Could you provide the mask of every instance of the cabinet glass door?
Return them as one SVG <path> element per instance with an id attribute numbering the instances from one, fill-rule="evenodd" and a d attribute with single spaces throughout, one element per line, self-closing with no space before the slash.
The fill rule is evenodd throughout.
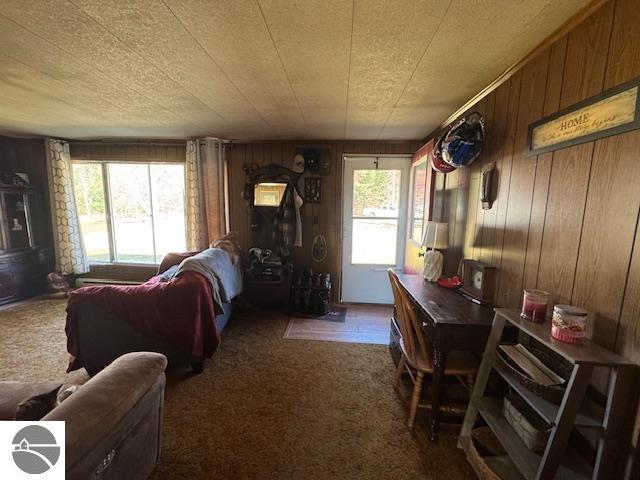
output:
<path id="1" fill-rule="evenodd" d="M 26 195 L 15 193 L 4 193 L 4 201 L 6 217 L 8 249 L 12 250 L 32 247 L 31 234 L 29 226 L 28 199 Z"/>

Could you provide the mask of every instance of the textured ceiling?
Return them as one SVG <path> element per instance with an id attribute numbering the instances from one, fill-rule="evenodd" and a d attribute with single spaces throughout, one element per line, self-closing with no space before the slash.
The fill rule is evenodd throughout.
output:
<path id="1" fill-rule="evenodd" d="M 69 138 L 144 137 L 179 138 L 210 135 L 231 139 L 420 139 L 514 63 L 518 61 L 586 4 L 588 0 L 201 0 L 0 0 L 0 131 L 7 134 L 48 135 Z"/>

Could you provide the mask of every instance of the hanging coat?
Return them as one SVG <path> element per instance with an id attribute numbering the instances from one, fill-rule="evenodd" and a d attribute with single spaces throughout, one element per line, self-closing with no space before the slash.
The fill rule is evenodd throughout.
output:
<path id="1" fill-rule="evenodd" d="M 288 184 L 286 188 L 276 214 L 274 222 L 273 240 L 276 252 L 282 257 L 288 257 L 291 253 L 290 248 L 292 245 L 301 246 L 302 242 L 302 229 L 299 208 L 301 204 L 301 199 L 292 184 Z"/>

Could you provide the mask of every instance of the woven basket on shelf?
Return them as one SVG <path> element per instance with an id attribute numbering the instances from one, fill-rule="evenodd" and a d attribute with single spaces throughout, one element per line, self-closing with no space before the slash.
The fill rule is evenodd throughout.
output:
<path id="1" fill-rule="evenodd" d="M 502 480 L 486 463 L 484 457 L 482 457 L 476 448 L 473 440 L 469 438 L 460 439 L 461 444 L 463 442 L 466 453 L 466 457 L 468 462 L 475 472 L 479 480 Z"/>
<path id="2" fill-rule="evenodd" d="M 565 392 L 564 387 L 556 386 L 546 386 L 536 382 L 519 368 L 517 364 L 512 360 L 499 348 L 497 358 L 502 364 L 516 379 L 521 384 L 529 390 L 546 400 L 559 405 L 561 402 Z M 540 349 L 530 346 L 526 346 L 527 350 L 558 375 L 568 381 L 571 374 L 571 365 L 550 351 Z"/>

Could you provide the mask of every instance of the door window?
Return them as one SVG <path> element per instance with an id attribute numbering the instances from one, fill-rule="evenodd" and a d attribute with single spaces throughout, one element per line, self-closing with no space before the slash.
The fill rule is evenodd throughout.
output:
<path id="1" fill-rule="evenodd" d="M 384 265 L 396 265 L 398 222 L 400 207 L 401 170 L 362 169 L 353 171 L 352 235 L 351 264 Z"/>

